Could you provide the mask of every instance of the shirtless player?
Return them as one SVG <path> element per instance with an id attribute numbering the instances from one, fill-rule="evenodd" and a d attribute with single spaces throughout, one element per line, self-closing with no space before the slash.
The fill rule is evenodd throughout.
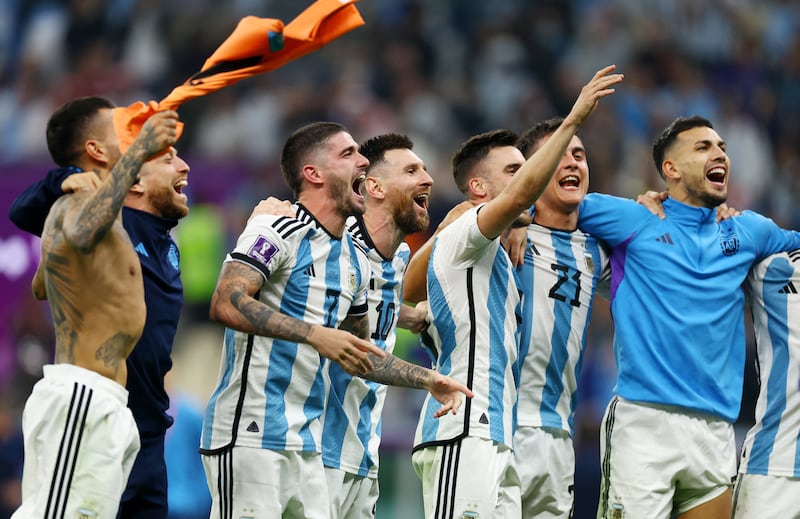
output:
<path id="1" fill-rule="evenodd" d="M 60 198 L 51 209 L 42 236 L 42 259 L 33 283 L 34 295 L 49 300 L 56 337 L 55 364 L 44 366 L 44 378 L 37 383 L 27 401 L 23 417 L 25 460 L 22 488 L 22 504 L 12 518 L 87 517 L 116 517 L 119 501 L 139 445 L 137 429 L 127 405 L 125 360 L 142 332 L 146 316 L 141 268 L 137 255 L 121 223 L 120 212 L 129 189 L 136 181 L 142 164 L 174 144 L 177 134 L 177 112 L 165 111 L 151 117 L 127 152 L 119 158 L 119 145 L 113 129 L 111 102 L 95 97 L 72 100 L 57 110 L 48 121 L 47 140 L 51 154 L 58 165 L 116 164 L 110 172 L 97 170 L 102 182 L 97 191 L 73 193 Z"/>

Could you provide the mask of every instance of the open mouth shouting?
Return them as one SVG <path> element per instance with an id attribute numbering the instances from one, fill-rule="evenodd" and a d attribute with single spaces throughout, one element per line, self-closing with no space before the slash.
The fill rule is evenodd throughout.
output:
<path id="1" fill-rule="evenodd" d="M 363 199 L 363 195 L 361 189 L 363 185 L 366 178 L 366 174 L 362 172 L 362 173 L 355 178 L 352 184 L 352 190 L 358 197 Z"/>
<path id="2" fill-rule="evenodd" d="M 173 188 L 176 193 L 184 198 L 188 198 L 187 197 L 185 193 L 183 193 L 183 189 L 188 186 L 188 180 L 187 178 L 183 178 L 179 180 L 174 184 L 173 183 Z"/>
<path id="3" fill-rule="evenodd" d="M 568 175 L 559 180 L 559 186 L 565 189 L 570 190 L 578 190 L 580 187 L 580 178 L 576 175 Z"/>
<path id="4" fill-rule="evenodd" d="M 429 192 L 424 192 L 426 193 L 421 193 L 413 198 L 414 204 L 427 213 L 428 210 Z"/>
<path id="5" fill-rule="evenodd" d="M 706 179 L 713 185 L 717 187 L 721 188 L 725 187 L 726 179 L 727 172 L 724 166 L 716 166 L 706 171 Z"/>

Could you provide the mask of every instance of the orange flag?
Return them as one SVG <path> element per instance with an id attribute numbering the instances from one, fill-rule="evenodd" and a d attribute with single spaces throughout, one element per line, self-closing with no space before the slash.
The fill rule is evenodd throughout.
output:
<path id="1" fill-rule="evenodd" d="M 161 110 L 177 109 L 183 102 L 213 92 L 251 76 L 274 69 L 315 50 L 365 23 L 354 4 L 358 0 L 318 0 L 285 26 L 280 20 L 259 18 L 251 16 L 243 18 L 232 33 L 206 61 L 200 71 L 176 88 L 159 103 L 152 101 L 148 103 L 138 102 L 129 106 L 114 109 L 114 125 L 123 154 L 136 137 L 145 121 L 154 113 Z M 180 137 L 182 126 L 178 129 Z"/>

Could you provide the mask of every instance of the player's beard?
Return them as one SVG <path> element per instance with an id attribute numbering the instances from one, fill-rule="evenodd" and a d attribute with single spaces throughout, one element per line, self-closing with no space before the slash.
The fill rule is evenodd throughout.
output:
<path id="1" fill-rule="evenodd" d="M 403 193 L 403 197 L 394 205 L 393 213 L 393 217 L 399 230 L 407 235 L 427 229 L 430 223 L 430 219 L 427 213 L 423 216 L 417 213 L 418 207 L 413 200 L 407 197 L 407 193 Z"/>
<path id="2" fill-rule="evenodd" d="M 356 203 L 353 198 L 352 182 L 348 183 L 338 178 L 330 183 L 331 195 L 335 202 L 337 210 L 342 216 L 357 216 L 363 214 L 364 210 L 363 204 Z"/>
<path id="3" fill-rule="evenodd" d="M 700 201 L 704 207 L 711 208 L 716 207 L 725 202 L 727 198 L 727 189 L 722 193 L 717 193 L 709 190 L 705 184 L 705 177 L 702 177 L 699 182 L 691 181 L 687 181 L 685 187 L 686 192 L 693 198 Z"/>
<path id="4" fill-rule="evenodd" d="M 189 211 L 188 206 L 176 200 L 177 194 L 171 186 L 162 186 L 152 191 L 149 195 L 151 205 L 159 212 L 162 217 L 169 219 L 180 219 L 187 215 Z"/>

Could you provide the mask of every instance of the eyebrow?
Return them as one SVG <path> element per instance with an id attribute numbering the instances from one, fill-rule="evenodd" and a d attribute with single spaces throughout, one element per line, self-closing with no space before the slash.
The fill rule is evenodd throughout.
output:
<path id="1" fill-rule="evenodd" d="M 341 156 L 348 152 L 353 152 L 357 151 L 357 146 L 355 145 L 350 145 L 340 151 L 340 156 Z"/>
<path id="2" fill-rule="evenodd" d="M 424 162 L 410 162 L 403 166 L 404 171 L 405 170 L 411 168 L 415 169 L 419 168 L 420 169 L 427 170 L 427 168 Z"/>
<path id="3" fill-rule="evenodd" d="M 702 139 L 695 142 L 695 145 L 699 144 L 710 145 L 714 145 L 715 143 L 715 142 L 709 139 Z M 716 141 L 716 144 L 721 147 L 726 145 L 726 143 L 724 140 L 720 139 L 720 140 Z"/>

